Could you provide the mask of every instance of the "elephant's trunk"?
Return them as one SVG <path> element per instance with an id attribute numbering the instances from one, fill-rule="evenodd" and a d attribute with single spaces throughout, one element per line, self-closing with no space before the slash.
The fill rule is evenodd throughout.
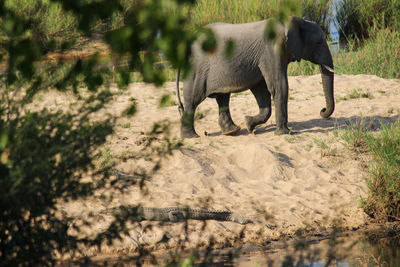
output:
<path id="1" fill-rule="evenodd" d="M 320 115 L 324 118 L 327 118 L 331 116 L 331 115 L 334 111 L 335 106 L 334 95 L 334 80 L 333 65 L 332 63 L 332 67 L 324 65 L 320 65 L 323 88 L 326 102 L 326 108 L 324 108 L 320 111 Z"/>

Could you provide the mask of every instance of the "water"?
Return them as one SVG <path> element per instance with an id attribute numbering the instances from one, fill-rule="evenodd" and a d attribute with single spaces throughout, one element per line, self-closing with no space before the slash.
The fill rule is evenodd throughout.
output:
<path id="1" fill-rule="evenodd" d="M 332 19 L 329 26 L 329 30 L 332 41 L 339 41 L 339 29 L 335 22 L 336 14 L 336 9 L 338 5 L 342 0 L 334 0 L 332 3 Z"/>
<path id="2" fill-rule="evenodd" d="M 336 8 L 338 5 L 342 0 L 334 0 L 332 3 L 332 16 L 333 18 L 330 23 L 329 27 L 329 31 L 332 42 L 330 45 L 330 49 L 332 54 L 338 54 L 340 49 L 341 49 L 339 39 L 339 29 L 335 22 L 336 14 Z"/>
<path id="3" fill-rule="evenodd" d="M 353 233 L 347 234 L 331 239 L 325 239 L 303 240 L 293 241 L 287 244 L 283 243 L 270 244 L 263 247 L 242 249 L 236 259 L 232 259 L 229 253 L 215 253 L 216 257 L 209 258 L 205 265 L 210 266 L 311 266 L 315 267 L 324 266 L 351 267 L 365 266 L 370 267 L 375 266 L 400 267 L 400 234 L 399 230 L 393 231 L 385 229 L 383 230 L 378 229 L 367 233 Z"/>

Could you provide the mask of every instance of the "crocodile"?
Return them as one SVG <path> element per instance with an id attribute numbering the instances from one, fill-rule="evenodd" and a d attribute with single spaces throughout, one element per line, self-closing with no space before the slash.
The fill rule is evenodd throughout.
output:
<path id="1" fill-rule="evenodd" d="M 156 208 L 152 207 L 133 207 L 127 206 L 129 207 L 112 208 L 114 209 L 105 210 L 105 213 L 107 213 L 119 211 L 121 215 L 128 216 L 135 221 L 141 221 L 148 220 L 153 221 L 176 222 L 181 222 L 187 220 L 206 220 L 229 221 L 237 223 L 242 224 L 252 223 L 252 221 L 246 218 L 228 211 L 216 210 L 179 207 Z"/>

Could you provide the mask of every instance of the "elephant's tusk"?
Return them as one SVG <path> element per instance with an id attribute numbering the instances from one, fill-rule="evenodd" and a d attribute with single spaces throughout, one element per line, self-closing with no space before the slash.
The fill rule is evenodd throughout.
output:
<path id="1" fill-rule="evenodd" d="M 323 67 L 329 71 L 333 73 L 334 73 L 334 69 L 324 64 L 322 64 Z"/>

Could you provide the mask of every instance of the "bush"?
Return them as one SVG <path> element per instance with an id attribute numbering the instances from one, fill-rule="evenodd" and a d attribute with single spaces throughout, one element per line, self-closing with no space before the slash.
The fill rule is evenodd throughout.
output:
<path id="1" fill-rule="evenodd" d="M 0 122 L 0 153 L 1 157 L 0 168 L 0 248 L 1 266 L 19 266 L 40 265 L 54 263 L 55 251 L 62 253 L 75 250 L 77 243 L 85 243 L 66 233 L 72 220 L 57 214 L 56 201 L 86 196 L 92 193 L 95 187 L 92 183 L 81 183 L 82 173 L 92 167 L 91 152 L 96 147 L 104 143 L 106 136 L 112 132 L 112 126 L 106 123 L 91 123 L 86 119 L 79 120 L 79 129 L 73 126 L 78 121 L 71 115 L 44 111 L 30 113 L 22 117 Z"/>
<path id="2" fill-rule="evenodd" d="M 26 34 L 39 42 L 43 47 L 59 49 L 63 47 L 63 44 L 67 42 L 73 44 L 78 41 L 82 41 L 83 35 L 78 28 L 78 18 L 75 12 L 63 10 L 61 1 L 41 0 L 5 0 L 5 7 L 11 11 L 15 12 L 16 15 L 29 21 L 29 30 Z M 90 23 L 91 32 L 102 34 L 106 31 L 119 27 L 123 25 L 123 14 L 126 10 L 137 2 L 137 0 L 133 2 L 129 0 L 120 0 L 122 9 L 115 9 L 111 16 L 96 19 Z M 93 3 L 96 1 L 90 0 L 84 0 L 85 3 Z M 7 36 L 0 28 L 0 36 Z"/>
<path id="3" fill-rule="evenodd" d="M 40 42 L 43 46 L 48 47 L 51 43 L 55 42 L 58 48 L 63 42 L 67 41 L 71 42 L 75 41 L 79 37 L 75 16 L 70 12 L 65 12 L 59 3 L 52 2 L 49 0 L 35 1 L 37 0 L 6 0 L 4 5 L 18 16 L 30 21 L 29 22 L 29 30 L 26 34 Z M 0 32 L 1 36 L 6 34 Z"/>
<path id="4" fill-rule="evenodd" d="M 99 21 L 112 21 L 113 16 L 124 9 L 117 0 L 76 1 L 64 0 L 24 1 L 0 1 L 1 34 L 0 58 L 4 64 L 0 72 L 0 266 L 46 266 L 55 264 L 55 255 L 67 253 L 73 257 L 79 254 L 78 245 L 98 245 L 103 241 L 121 237 L 123 224 L 107 230 L 91 240 L 77 238 L 69 233 L 69 229 L 79 232 L 79 226 L 71 226 L 72 219 L 57 208 L 57 202 L 83 198 L 92 195 L 95 190 L 109 185 L 110 166 L 95 166 L 96 155 L 100 146 L 105 143 L 106 137 L 112 133 L 116 116 L 103 114 L 94 118 L 114 96 L 117 90 L 110 90 L 110 80 L 116 72 L 118 86 L 124 89 L 131 80 L 130 72 L 138 61 L 142 67 L 138 69 L 143 75 L 145 81 L 160 84 L 164 83 L 162 70 L 152 67 L 161 50 L 170 63 L 184 70 L 188 65 L 185 59 L 185 51 L 190 45 L 195 36 L 185 30 L 187 22 L 181 9 L 172 15 L 164 10 L 160 0 L 147 1 L 145 5 L 134 10 L 134 15 L 123 27 L 107 32 L 105 40 L 114 52 L 129 60 L 130 64 L 124 69 L 117 67 L 114 74 L 110 65 L 104 66 L 97 55 L 68 62 L 61 60 L 43 63 L 43 58 L 58 44 L 62 46 L 76 35 L 93 34 L 94 24 Z M 45 93 L 50 89 L 67 92 L 69 97 L 76 100 L 76 105 L 55 111 L 28 106 L 38 93 Z M 158 159 L 180 144 L 165 141 L 165 146 L 150 157 Z M 136 102 L 132 101 L 123 114 L 127 116 L 135 114 Z M 168 124 L 155 126 L 154 135 L 161 135 L 168 129 Z M 156 31 L 161 33 L 160 39 L 148 38 L 146 33 Z M 139 49 L 146 42 L 150 43 L 147 54 L 139 53 Z M 89 173 L 93 176 L 91 181 L 81 179 Z M 140 173 L 138 179 L 132 179 L 132 183 L 143 182 Z M 123 188 L 117 182 L 113 183 L 114 189 Z M 90 218 L 84 218 L 82 223 L 87 225 Z M 179 7 L 179 1 L 168 1 Z M 143 23 L 137 23 L 140 17 Z M 58 21 L 58 17 L 66 19 Z"/>

